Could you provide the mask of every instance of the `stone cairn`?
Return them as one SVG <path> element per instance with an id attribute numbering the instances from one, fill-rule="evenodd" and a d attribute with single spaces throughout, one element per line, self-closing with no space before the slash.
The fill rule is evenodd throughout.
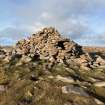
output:
<path id="1" fill-rule="evenodd" d="M 70 59 L 72 57 L 79 57 L 82 53 L 83 55 L 82 47 L 76 43 L 68 39 L 61 37 L 61 36 L 58 31 L 54 28 L 50 27 L 51 28 L 45 28 L 41 31 L 37 32 L 39 33 L 34 34 L 30 37 L 25 40 L 26 39 L 17 42 L 15 52 L 18 54 L 27 55 L 33 58 L 33 56 L 36 60 L 37 58 L 41 59 L 46 59 L 50 61 L 51 62 L 57 62 L 62 63 L 68 59 Z"/>
<path id="2" fill-rule="evenodd" d="M 48 61 L 52 64 L 57 63 L 65 63 L 69 65 L 76 64 L 80 66 L 81 66 L 82 69 L 93 68 L 101 65 L 105 65 L 105 60 L 103 59 L 99 56 L 94 59 L 87 53 L 83 51 L 82 46 L 79 45 L 73 41 L 69 39 L 65 38 L 62 36 L 60 34 L 55 28 L 50 27 L 48 28 L 44 28 L 44 29 L 40 31 L 35 34 L 34 34 L 26 39 L 21 40 L 17 42 L 15 47 L 11 50 L 13 51 L 7 51 L 1 48 L 0 49 L 0 59 L 3 59 L 8 62 L 12 59 L 12 60 L 18 57 L 18 58 L 22 58 L 20 60 L 20 62 L 24 62 L 27 63 L 31 61 L 37 60 L 44 59 Z"/>

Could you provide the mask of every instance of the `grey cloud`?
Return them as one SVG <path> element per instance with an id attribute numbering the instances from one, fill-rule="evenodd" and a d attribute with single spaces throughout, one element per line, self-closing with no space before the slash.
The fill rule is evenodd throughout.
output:
<path id="1" fill-rule="evenodd" d="M 26 29 L 18 29 L 11 27 L 9 27 L 1 31 L 0 32 L 0 38 L 5 38 L 3 37 L 10 38 L 13 40 L 17 40 L 21 39 L 21 38 L 29 35 L 31 33 L 27 32 L 26 33 Z"/>
<path id="2" fill-rule="evenodd" d="M 15 12 L 14 12 L 16 16 L 17 17 L 26 22 L 27 24 L 29 20 L 30 21 L 37 21 L 37 20 L 43 12 L 46 12 L 52 15 L 54 19 L 63 20 L 68 18 L 69 17 L 73 17 L 71 16 L 77 17 L 81 15 L 84 16 L 90 15 L 103 10 L 104 11 L 103 9 L 105 5 L 105 1 L 103 0 L 91 0 L 93 1 L 87 0 L 51 0 L 53 1 L 49 0 L 31 0 L 29 1 L 31 2 L 26 5 L 14 6 L 14 8 Z"/>
<path id="3" fill-rule="evenodd" d="M 21 5 L 16 5 L 18 4 L 14 2 L 10 2 L 14 4 L 11 8 L 11 16 L 13 13 L 15 20 L 13 23 L 14 27 L 16 27 L 18 28 L 12 29 L 7 29 L 3 30 L 0 34 L 2 33 L 8 37 L 9 36 L 16 39 L 23 37 L 25 32 L 29 34 L 36 31 L 40 28 L 47 26 L 53 26 L 57 28 L 61 33 L 65 33 L 65 37 L 66 35 L 70 35 L 71 38 L 76 39 L 85 38 L 85 34 L 87 34 L 93 31 L 90 26 L 91 24 L 89 23 L 90 19 L 90 17 L 102 12 L 105 10 L 105 0 L 30 0 L 26 0 L 26 3 L 24 3 Z M 19 26 L 20 28 L 18 29 Z M 12 1 L 14 0 L 10 0 Z"/>
<path id="4" fill-rule="evenodd" d="M 51 1 L 47 0 L 36 1 L 34 0 L 30 0 L 30 4 L 28 5 L 22 6 L 18 6 L 20 7 L 16 8 L 17 11 L 15 15 L 19 18 L 19 22 L 18 20 L 15 24 L 25 24 L 34 27 L 38 22 L 42 24 L 42 26 L 54 26 L 61 30 L 61 32 L 72 33 L 73 38 L 79 38 L 80 36 L 81 35 L 87 32 L 92 29 L 89 29 L 89 25 L 90 25 L 88 21 L 89 21 L 90 15 L 92 15 L 100 11 L 103 11 L 103 9 L 105 5 L 105 1 L 103 0 L 91 0 L 93 1 L 87 0 L 55 0 Z M 45 13 L 50 16 L 42 17 L 44 16 L 42 16 Z"/>

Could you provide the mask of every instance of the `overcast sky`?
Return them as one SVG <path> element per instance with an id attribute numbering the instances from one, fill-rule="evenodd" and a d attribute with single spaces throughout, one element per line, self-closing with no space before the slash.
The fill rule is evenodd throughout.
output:
<path id="1" fill-rule="evenodd" d="M 100 46 L 105 46 L 105 0 L 0 0 L 0 44 L 8 45 L 12 45 L 13 44 L 18 40 L 22 38 L 24 38 L 32 33 L 34 33 L 44 27 L 48 26 L 52 26 L 57 28 L 62 35 L 66 35 L 65 36 L 70 38 L 75 41 L 81 45 Z"/>

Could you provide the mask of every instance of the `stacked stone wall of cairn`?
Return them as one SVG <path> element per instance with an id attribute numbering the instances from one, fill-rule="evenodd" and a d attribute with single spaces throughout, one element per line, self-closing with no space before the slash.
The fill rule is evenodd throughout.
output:
<path id="1" fill-rule="evenodd" d="M 55 28 L 49 27 L 51 28 L 45 28 L 41 31 L 37 32 L 39 33 L 34 34 L 30 37 L 28 38 L 17 42 L 16 47 L 16 51 L 18 54 L 22 54 L 27 55 L 32 57 L 36 56 L 34 57 L 39 57 L 41 59 L 47 59 L 52 62 L 58 62 L 62 63 L 67 60 L 65 59 L 70 59 L 72 57 L 79 57 L 82 53 L 83 55 L 83 51 L 81 46 L 74 42 L 68 39 L 62 37 L 59 33 Z"/>

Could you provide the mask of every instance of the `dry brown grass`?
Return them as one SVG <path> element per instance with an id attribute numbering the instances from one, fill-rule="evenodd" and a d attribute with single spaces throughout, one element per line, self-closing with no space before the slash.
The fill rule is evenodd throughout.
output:
<path id="1" fill-rule="evenodd" d="M 85 47 L 87 46 L 83 47 L 83 50 L 87 52 L 98 52 L 105 53 L 105 47 Z"/>
<path id="2" fill-rule="evenodd" d="M 9 68 L 7 63 L 7 65 L 4 65 L 8 67 L 3 67 L 5 68 L 4 70 L 8 76 L 9 80 L 9 82 L 10 83 L 6 84 L 7 88 L 5 92 L 0 93 L 0 105 L 97 105 L 94 101 L 94 100 L 89 97 L 84 97 L 80 95 L 74 94 L 69 93 L 67 94 L 62 93 L 62 86 L 70 85 L 68 84 L 70 83 L 66 83 L 59 81 L 54 80 L 56 79 L 49 79 L 47 75 L 43 72 L 47 69 L 43 66 L 47 63 L 43 61 L 44 62 L 39 62 L 38 65 L 33 68 L 31 63 L 27 65 L 18 66 L 18 67 L 14 65 L 9 65 L 10 66 Z M 70 74 L 75 75 L 73 74 L 72 74 L 72 70 L 69 72 L 66 71 L 66 69 L 65 65 L 55 65 L 52 70 L 48 71 L 50 72 L 50 75 L 54 76 L 58 75 L 65 76 L 69 76 Z M 35 80 L 30 79 L 31 74 L 35 74 L 38 78 L 39 79 Z M 77 71 L 75 70 L 74 70 L 75 72 Z M 77 74 L 79 74 L 78 72 Z"/>

